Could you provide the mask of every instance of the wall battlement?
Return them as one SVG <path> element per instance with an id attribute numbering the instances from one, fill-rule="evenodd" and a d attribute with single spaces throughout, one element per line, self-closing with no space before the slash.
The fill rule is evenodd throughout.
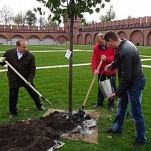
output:
<path id="1" fill-rule="evenodd" d="M 64 27 L 47 27 L 33 26 L 25 26 L 11 25 L 0 25 L 0 31 L 7 32 L 65 32 Z"/>
<path id="2" fill-rule="evenodd" d="M 80 29 L 82 31 L 93 29 L 93 30 L 108 29 L 128 28 L 132 28 L 146 26 L 151 26 L 151 16 L 145 16 L 147 17 L 142 17 L 129 19 L 119 20 L 107 22 L 99 23 L 93 23 L 86 26 L 84 26 L 81 24 L 81 20 L 75 21 L 75 25 L 74 23 L 75 29 Z M 45 27 L 35 26 L 27 26 L 9 25 L 0 25 L 0 31 L 12 31 L 18 32 L 16 31 L 23 32 L 36 32 L 34 31 L 41 32 L 65 32 L 65 29 L 68 28 L 69 28 L 69 21 L 66 25 L 65 23 L 65 28 L 63 27 Z"/>

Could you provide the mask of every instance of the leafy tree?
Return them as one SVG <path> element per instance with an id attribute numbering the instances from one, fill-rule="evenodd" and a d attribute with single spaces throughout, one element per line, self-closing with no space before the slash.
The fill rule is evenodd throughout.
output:
<path id="1" fill-rule="evenodd" d="M 37 21 L 36 14 L 34 13 L 30 10 L 29 9 L 26 13 L 26 21 L 29 26 L 35 25 Z"/>
<path id="2" fill-rule="evenodd" d="M 113 21 L 111 20 L 115 19 L 115 12 L 112 4 L 106 13 L 106 15 L 101 15 L 100 18 L 101 22 L 104 22 Z"/>
<path id="3" fill-rule="evenodd" d="M 36 0 L 41 3 L 46 7 L 52 12 L 54 16 L 53 16 L 52 20 L 55 21 L 55 20 L 61 23 L 61 17 L 66 18 L 70 21 L 70 46 L 69 50 L 71 51 L 71 55 L 69 59 L 69 74 L 68 91 L 69 97 L 68 95 L 69 103 L 69 117 L 71 117 L 72 113 L 72 102 L 73 104 L 72 95 L 72 77 L 73 71 L 72 67 L 73 59 L 73 36 L 74 20 L 78 17 L 82 19 L 82 21 L 85 21 L 81 18 L 83 18 L 83 13 L 85 13 L 87 12 L 91 14 L 95 11 L 99 13 L 100 9 L 105 7 L 105 3 L 104 2 L 109 2 L 110 0 Z M 41 8 L 38 8 L 34 10 L 37 11 L 39 11 L 42 15 L 42 11 Z M 103 2 L 101 1 L 105 1 Z"/>
<path id="4" fill-rule="evenodd" d="M 52 20 L 51 17 L 51 16 L 50 14 L 47 18 L 47 20 L 45 20 L 45 24 L 44 25 L 48 27 L 57 27 L 58 26 L 57 22 Z"/>
<path id="5" fill-rule="evenodd" d="M 45 25 L 48 26 L 53 27 L 57 27 L 58 25 L 56 21 L 52 21 L 50 18 L 46 23 Z"/>
<path id="6" fill-rule="evenodd" d="M 21 11 L 19 13 L 18 12 L 14 18 L 14 23 L 18 25 L 25 25 L 26 19 L 26 13 Z"/>
<path id="7" fill-rule="evenodd" d="M 11 21 L 13 20 L 13 11 L 11 10 L 12 9 L 5 5 L 1 7 L 0 12 L 1 22 L 4 22 L 5 25 L 8 25 L 10 22 Z"/>
<path id="8" fill-rule="evenodd" d="M 48 16 L 47 20 L 46 21 L 45 17 L 40 16 L 40 19 L 39 17 L 38 21 L 41 27 L 42 26 L 53 27 L 57 27 L 58 25 L 56 21 L 52 21 L 51 16 Z"/>
<path id="9" fill-rule="evenodd" d="M 128 15 L 127 19 L 131 19 L 134 18 L 130 15 Z"/>

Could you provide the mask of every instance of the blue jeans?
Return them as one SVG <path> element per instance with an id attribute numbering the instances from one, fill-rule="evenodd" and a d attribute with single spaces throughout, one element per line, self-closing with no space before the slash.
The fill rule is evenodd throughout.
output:
<path id="1" fill-rule="evenodd" d="M 131 86 L 121 98 L 119 98 L 117 108 L 117 113 L 114 121 L 112 127 L 113 131 L 119 132 L 122 131 L 123 124 L 125 117 L 126 111 L 128 104 L 129 102 L 130 104 L 130 109 L 131 115 L 135 123 L 136 127 L 136 137 L 142 141 L 142 142 L 146 142 L 147 140 L 145 136 L 145 131 L 144 118 L 142 114 L 141 102 L 142 98 L 142 91 L 144 88 L 146 80 L 144 77 L 143 79 L 142 79 L 134 85 Z"/>

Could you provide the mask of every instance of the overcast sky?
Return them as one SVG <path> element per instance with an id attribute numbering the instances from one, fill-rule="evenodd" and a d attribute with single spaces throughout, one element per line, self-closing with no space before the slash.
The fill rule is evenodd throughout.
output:
<path id="1" fill-rule="evenodd" d="M 118 20 L 127 19 L 127 18 L 129 15 L 133 17 L 134 18 L 147 16 L 151 16 L 151 0 L 110 0 L 110 3 L 106 3 L 106 7 L 104 9 L 103 8 L 99 14 L 96 13 L 92 15 L 86 15 L 85 18 L 90 21 L 92 20 L 96 21 L 99 20 L 99 19 L 101 15 L 105 15 L 106 12 L 109 8 L 112 3 L 116 16 L 116 20 Z M 19 12 L 19 11 L 23 11 L 32 10 L 33 7 L 35 7 L 44 6 L 35 0 L 0 0 L 0 8 L 5 5 L 12 9 L 12 10 L 14 13 L 15 14 Z M 49 12 L 47 9 L 47 14 L 49 14 Z M 98 18 L 96 17 L 97 15 L 98 17 Z M 43 8 L 45 7 L 41 7 Z"/>

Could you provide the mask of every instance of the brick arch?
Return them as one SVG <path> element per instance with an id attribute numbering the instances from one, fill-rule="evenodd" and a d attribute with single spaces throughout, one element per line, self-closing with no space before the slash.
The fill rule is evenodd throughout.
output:
<path id="1" fill-rule="evenodd" d="M 16 45 L 17 40 L 19 39 L 23 39 L 24 37 L 23 36 L 18 34 L 19 35 L 15 34 L 17 35 L 10 36 L 10 44 L 12 45 Z"/>
<path id="2" fill-rule="evenodd" d="M 29 35 L 27 39 L 27 40 L 30 39 L 35 39 L 33 38 L 38 39 L 40 40 L 40 37 L 36 35 Z"/>
<path id="3" fill-rule="evenodd" d="M 45 38 L 48 39 L 51 38 L 49 39 L 54 39 L 54 37 L 50 35 L 46 35 L 42 38 L 45 39 Z"/>
<path id="4" fill-rule="evenodd" d="M 118 33 L 119 37 L 122 39 L 123 38 L 127 39 L 128 37 L 126 33 L 122 31 L 121 31 L 119 32 Z"/>
<path id="5" fill-rule="evenodd" d="M 60 35 L 59 37 L 58 35 L 57 42 L 59 44 L 66 44 L 67 43 L 67 39 L 64 35 Z"/>
<path id="6" fill-rule="evenodd" d="M 54 45 L 55 43 L 54 37 L 49 35 L 45 35 L 47 36 L 43 37 L 43 45 Z"/>
<path id="7" fill-rule="evenodd" d="M 39 37 L 35 35 L 32 35 L 28 37 L 27 42 L 28 40 L 28 45 L 40 45 L 41 43 L 40 38 Z"/>
<path id="8" fill-rule="evenodd" d="M 151 31 L 150 31 L 147 36 L 147 45 L 150 46 L 151 46 Z"/>
<path id="9" fill-rule="evenodd" d="M 21 35 L 17 34 L 16 35 L 12 35 L 11 38 L 15 38 L 18 39 L 25 38 Z"/>
<path id="10" fill-rule="evenodd" d="M 93 37 L 93 44 L 96 44 L 97 42 L 97 41 L 96 37 L 98 33 L 95 33 Z"/>
<path id="11" fill-rule="evenodd" d="M 7 37 L 3 35 L 0 35 L 0 45 L 7 45 L 8 44 L 7 41 Z"/>
<path id="12" fill-rule="evenodd" d="M 0 35 L 0 39 L 4 38 L 6 39 L 8 38 L 4 35 Z"/>
<path id="13" fill-rule="evenodd" d="M 84 35 L 81 34 L 77 35 L 77 43 L 78 45 L 82 45 L 83 43 L 83 36 Z"/>
<path id="14" fill-rule="evenodd" d="M 136 45 L 143 45 L 143 35 L 142 31 L 138 30 L 134 30 L 130 35 L 130 41 Z"/>
<path id="15" fill-rule="evenodd" d="M 92 39 L 90 38 L 92 38 L 90 33 L 87 33 L 85 36 L 85 44 L 88 45 L 92 43 Z"/>

